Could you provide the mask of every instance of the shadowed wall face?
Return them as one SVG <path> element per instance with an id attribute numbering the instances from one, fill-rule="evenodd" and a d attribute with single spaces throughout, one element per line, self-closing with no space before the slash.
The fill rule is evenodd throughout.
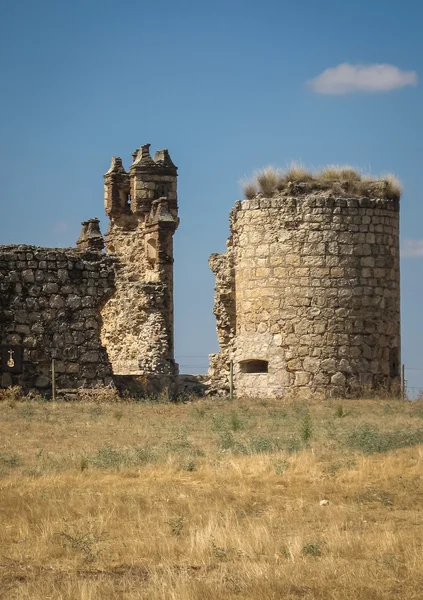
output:
<path id="1" fill-rule="evenodd" d="M 297 196 L 293 193 L 290 197 L 256 198 L 237 203 L 231 214 L 231 236 L 226 254 L 211 256 L 211 266 L 216 275 L 215 313 L 217 317 L 220 354 L 212 357 L 210 374 L 217 388 L 228 388 L 227 362 L 234 360 L 234 381 L 236 393 L 263 396 L 281 396 L 293 389 L 300 389 L 304 393 L 320 392 L 335 395 L 353 395 L 367 387 L 389 386 L 399 378 L 400 352 L 399 205 L 398 199 L 374 198 L 338 198 L 329 193 L 310 193 Z"/>
<path id="2" fill-rule="evenodd" d="M 0 342 L 6 350 L 14 345 L 18 353 L 22 353 L 22 364 L 19 370 L 2 368 L 1 387 L 20 385 L 26 390 L 33 388 L 48 390 L 51 385 L 51 359 L 55 359 L 58 388 L 94 387 L 111 383 L 112 369 L 100 338 L 101 323 L 100 308 L 114 291 L 114 276 L 113 261 L 98 251 L 67 249 L 54 249 L 29 246 L 0 246 Z"/>

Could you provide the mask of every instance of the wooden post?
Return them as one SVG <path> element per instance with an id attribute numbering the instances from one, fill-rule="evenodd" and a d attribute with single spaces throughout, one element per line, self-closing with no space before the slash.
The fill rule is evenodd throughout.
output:
<path id="1" fill-rule="evenodd" d="M 55 371 L 55 362 L 54 358 L 52 359 L 51 368 L 52 390 L 52 400 L 55 401 L 56 399 L 56 390 Z"/>
<path id="2" fill-rule="evenodd" d="M 402 400 L 405 400 L 406 394 L 405 375 L 405 366 L 406 365 L 402 364 L 401 375 L 401 396 Z"/>
<path id="3" fill-rule="evenodd" d="M 230 400 L 233 400 L 233 362 L 231 359 L 230 364 Z"/>

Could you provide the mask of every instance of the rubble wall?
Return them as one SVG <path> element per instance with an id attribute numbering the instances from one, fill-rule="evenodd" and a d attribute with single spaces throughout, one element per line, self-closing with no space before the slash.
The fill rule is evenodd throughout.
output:
<path id="1" fill-rule="evenodd" d="M 233 359 L 235 392 L 239 395 L 281 396 L 296 388 L 307 394 L 315 392 L 344 396 L 358 394 L 366 387 L 389 386 L 399 378 L 400 354 L 399 205 L 399 200 L 383 198 L 338 198 L 329 193 L 310 193 L 303 195 L 268 198 L 258 197 L 238 203 L 231 214 L 231 233 L 226 254 L 212 256 L 211 264 L 216 276 L 215 312 L 217 317 L 220 354 L 211 357 L 211 385 L 220 390 L 228 390 L 228 370 L 213 367 Z M 248 373 L 251 360 L 263 360 L 268 372 L 253 368 Z"/>
<path id="2" fill-rule="evenodd" d="M 101 341 L 101 308 L 114 291 L 114 275 L 113 260 L 99 251 L 82 251 L 70 248 L 56 249 L 21 245 L 17 246 L 0 246 L 0 344 L 7 347 L 11 345 L 22 349 L 23 357 L 22 369 L 15 373 L 12 369 L 2 368 L 1 386 L 20 385 L 26 390 L 33 388 L 49 390 L 51 386 L 51 359 L 55 359 L 57 387 L 62 388 L 92 387 L 111 384 L 112 369 L 105 349 Z"/>
<path id="3" fill-rule="evenodd" d="M 156 152 L 154 159 L 150 156 L 148 143 L 134 153 L 132 164 L 127 174 L 119 157 L 113 158 L 111 167 L 105 176 L 105 201 L 106 213 L 110 219 L 109 227 L 105 237 L 106 251 L 115 258 L 115 292 L 102 308 L 102 341 L 108 352 L 114 374 L 121 378 L 130 376 L 144 379 L 149 394 L 168 390 L 172 396 L 176 393 L 178 368 L 174 360 L 173 275 L 173 236 L 179 223 L 177 201 L 177 170 L 166 150 Z"/>

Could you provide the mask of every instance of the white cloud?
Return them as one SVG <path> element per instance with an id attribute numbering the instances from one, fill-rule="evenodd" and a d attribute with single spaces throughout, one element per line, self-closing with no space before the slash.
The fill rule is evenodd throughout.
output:
<path id="1" fill-rule="evenodd" d="M 344 94 L 360 92 L 366 92 L 370 93 L 379 92 L 385 92 L 410 85 L 417 85 L 418 77 L 415 71 L 403 71 L 394 65 L 384 64 L 362 65 L 352 65 L 347 63 L 343 63 L 335 67 L 327 69 L 313 79 L 308 82 L 315 93 L 322 94 Z"/>
<path id="2" fill-rule="evenodd" d="M 407 239 L 403 241 L 401 248 L 401 256 L 404 258 L 408 258 L 423 257 L 423 240 L 415 240 Z"/>

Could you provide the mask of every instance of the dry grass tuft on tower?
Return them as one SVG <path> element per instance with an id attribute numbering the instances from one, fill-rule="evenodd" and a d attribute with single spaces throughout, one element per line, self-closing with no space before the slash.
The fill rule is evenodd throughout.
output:
<path id="1" fill-rule="evenodd" d="M 402 189 L 401 181 L 394 175 L 389 173 L 376 178 L 363 174 L 358 170 L 348 165 L 330 165 L 320 170 L 312 171 L 300 164 L 292 163 L 286 168 L 281 169 L 270 166 L 255 172 L 252 179 L 245 179 L 240 182 L 244 192 L 246 199 L 251 199 L 259 194 L 263 197 L 268 198 L 278 195 L 288 195 L 295 191 L 295 195 L 326 191 L 335 193 L 339 197 L 346 197 L 350 195 L 374 198 L 381 197 L 389 199 L 399 199 Z"/>

